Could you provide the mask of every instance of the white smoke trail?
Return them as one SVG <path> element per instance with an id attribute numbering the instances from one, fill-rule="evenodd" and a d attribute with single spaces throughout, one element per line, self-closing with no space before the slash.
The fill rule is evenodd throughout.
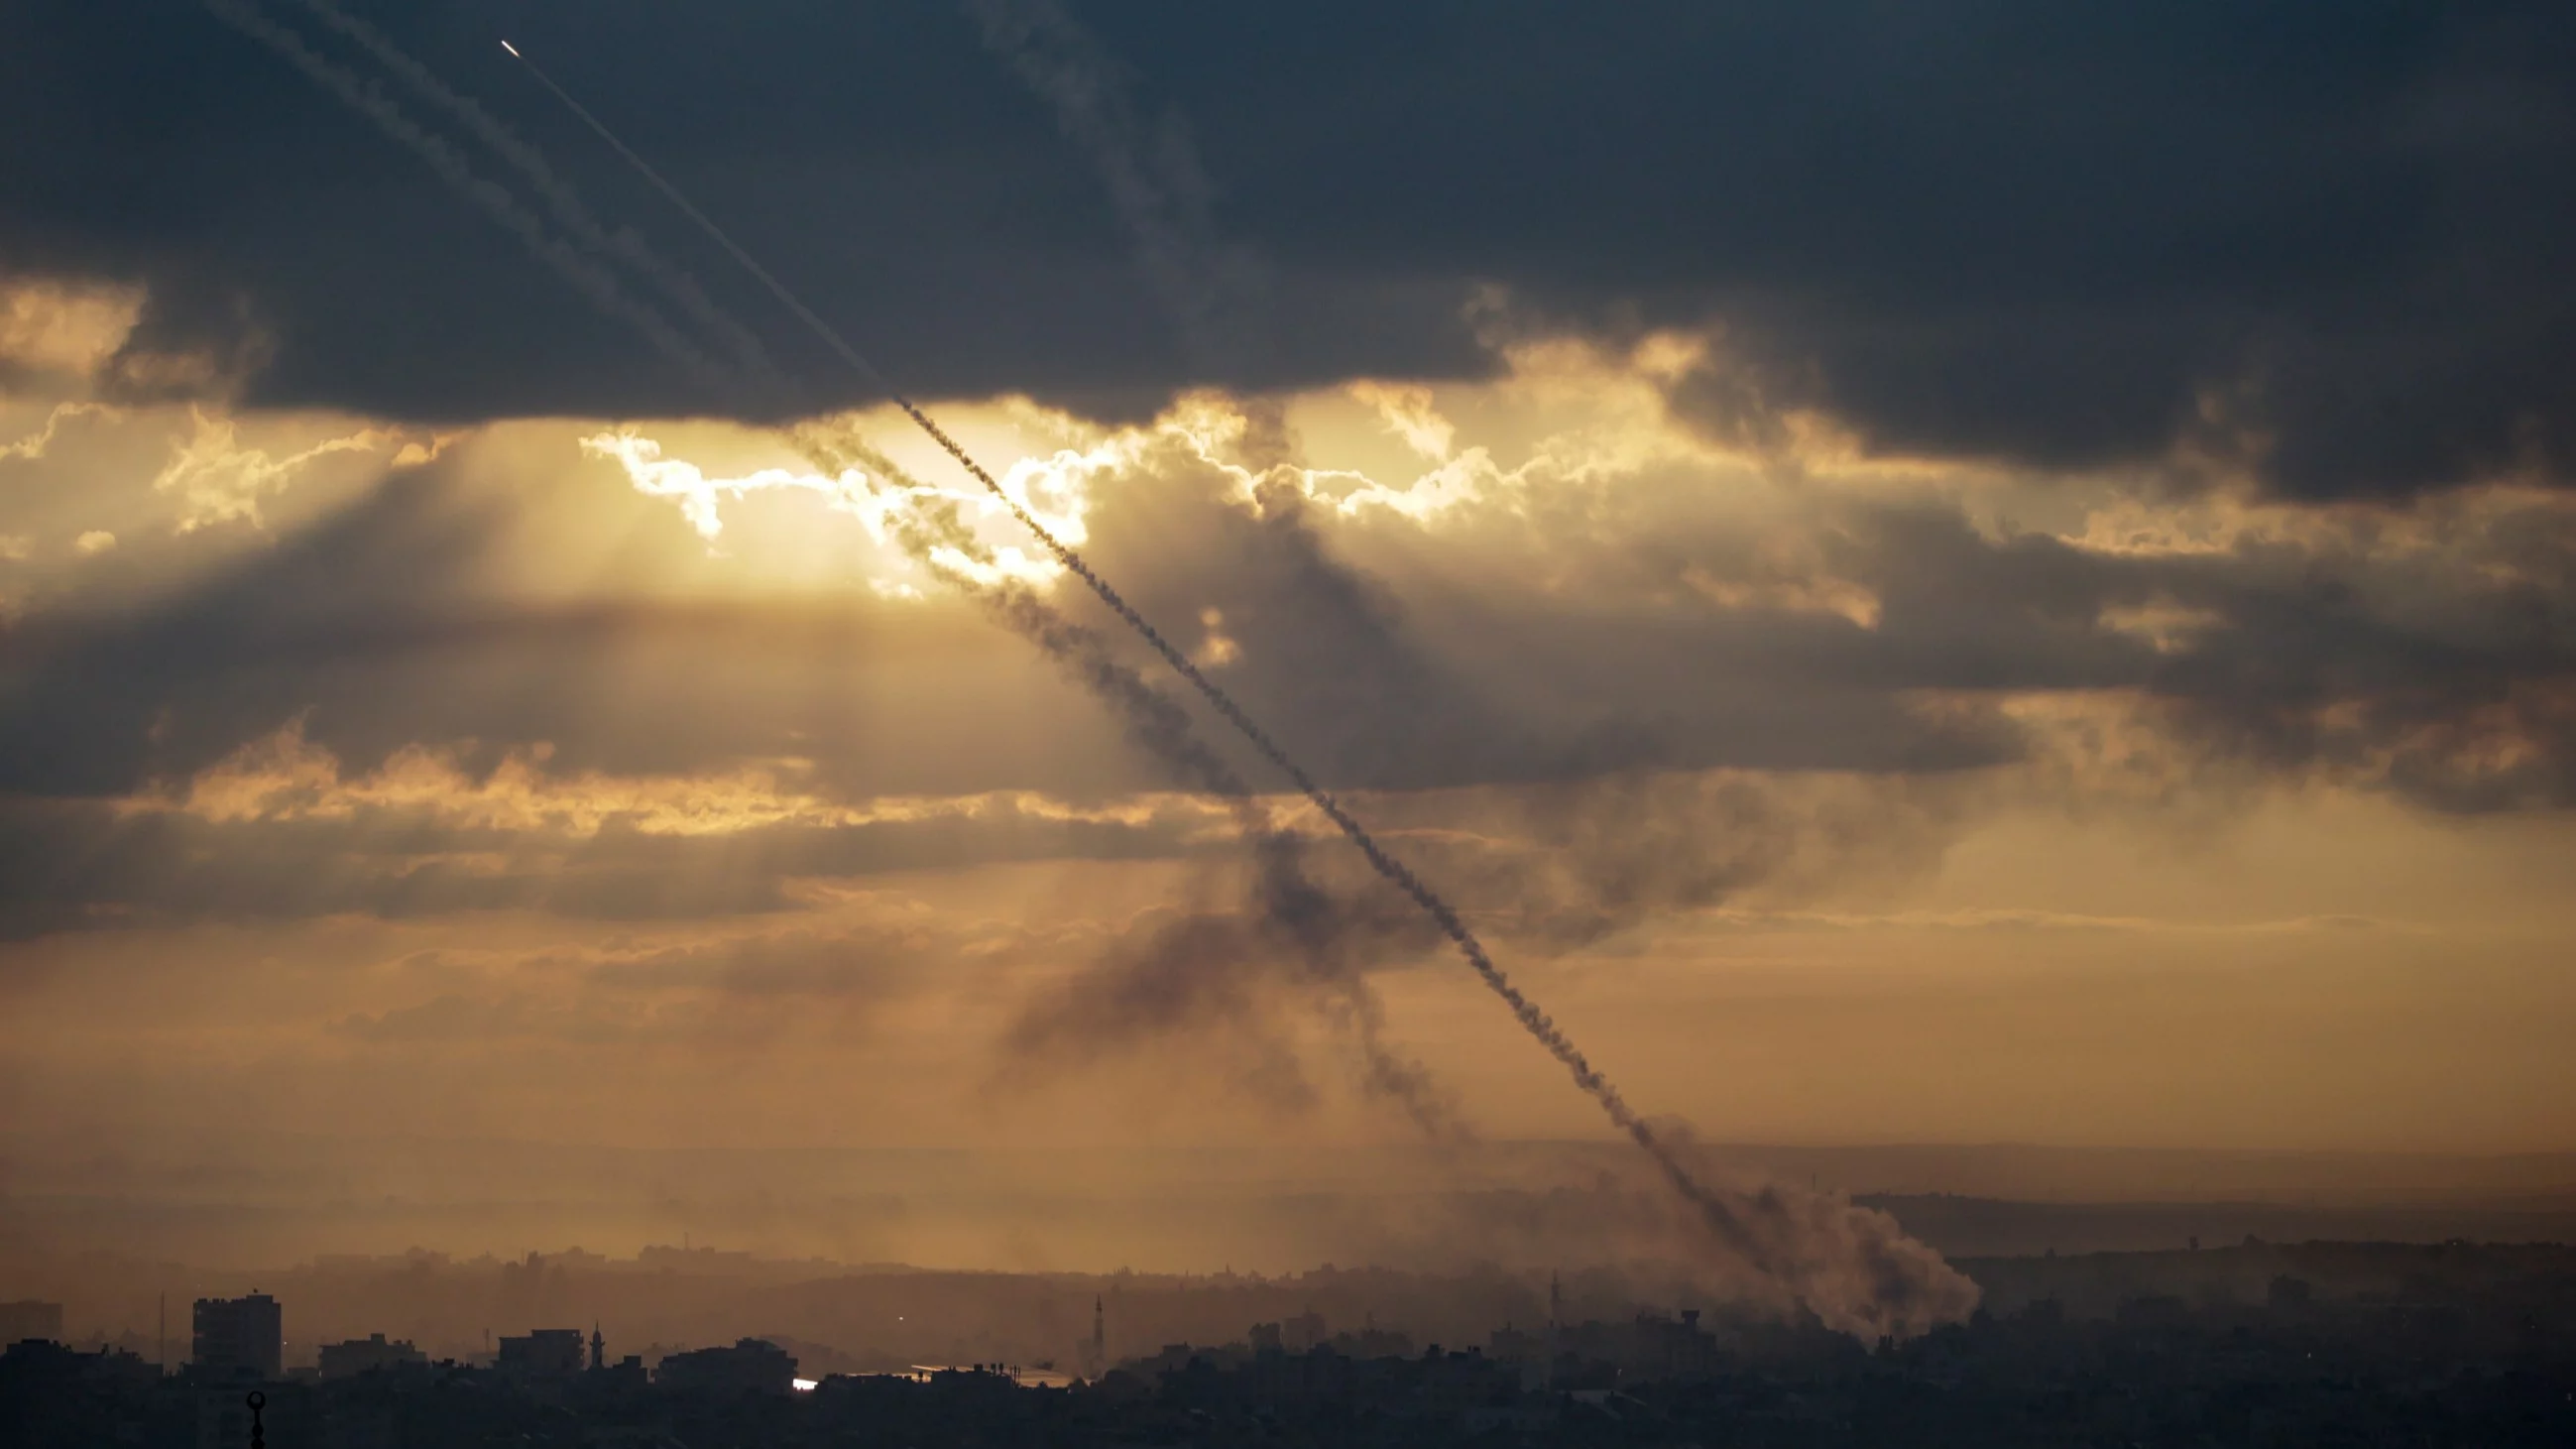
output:
<path id="1" fill-rule="evenodd" d="M 533 75 L 838 355 L 875 386 L 1005 507 L 1066 570 L 1077 577 L 1346 835 L 1381 876 L 1399 888 L 1452 942 L 1486 985 L 1653 1163 L 1716 1238 L 1744 1262 L 1786 1284 L 1821 1311 L 1831 1306 L 1847 1320 L 1905 1330 L 1962 1310 L 1975 1290 L 1882 1216 L 1846 1210 L 1833 1220 L 1839 1236 L 1818 1230 L 1814 1204 L 1792 1205 L 1770 1190 L 1741 1198 L 1702 1185 L 1678 1151 L 1654 1132 L 1558 1026 L 1506 977 L 1454 909 L 1390 854 L 1260 726 L 916 404 L 892 387 L 886 375 L 540 69 L 520 56 Z M 423 158 L 454 188 L 488 212 L 603 310 L 629 323 L 704 379 L 721 386 L 721 374 L 650 307 L 626 295 L 613 278 L 556 240 L 503 189 L 476 176 L 454 150 L 413 123 L 394 105 L 242 0 L 203 0 L 212 12 L 277 52 Z M 1820 1255 L 1814 1245 L 1828 1240 L 1837 1246 Z"/>
<path id="2" fill-rule="evenodd" d="M 1553 1019 L 1512 982 L 1453 907 L 1376 841 L 1363 825 L 1225 692 L 1013 496 L 920 408 L 888 388 L 894 403 L 1002 503 L 1060 564 L 1077 577 L 1353 842 L 1378 874 L 1398 888 L 1435 923 L 1486 986 L 1649 1160 L 1717 1242 L 1747 1265 L 1785 1285 L 1817 1312 L 1877 1331 L 1911 1332 L 1963 1314 L 1974 1303 L 1976 1288 L 1884 1215 L 1822 1201 L 1794 1202 L 1772 1187 L 1741 1195 L 1704 1184 L 1675 1145 L 1664 1140 Z"/>
<path id="3" fill-rule="evenodd" d="M 542 155 L 469 97 L 459 94 L 375 27 L 324 0 L 298 0 L 323 23 L 363 48 L 423 101 L 449 114 L 527 179 L 558 225 L 586 247 L 626 263 L 659 289 L 683 314 L 720 339 L 755 380 L 773 384 L 782 380 L 754 335 L 716 305 L 690 274 L 661 257 L 630 230 L 610 231 L 596 219 L 575 189 L 553 171 Z"/>
<path id="4" fill-rule="evenodd" d="M 397 104 L 352 72 L 311 49 L 296 33 L 267 16 L 247 0 L 201 0 L 216 17 L 270 49 L 423 160 L 453 190 L 487 214 L 606 315 L 637 329 L 663 354 L 710 388 L 725 387 L 725 373 L 668 323 L 655 308 L 629 295 L 610 273 L 552 235 L 539 217 L 520 206 L 506 189 L 476 173 L 459 152 L 411 120 Z"/>
<path id="5" fill-rule="evenodd" d="M 1020 583 L 986 586 L 956 569 L 950 558 L 991 566 L 994 560 L 938 495 L 904 476 L 880 455 L 845 445 L 824 488 L 834 506 L 866 517 L 874 529 L 893 528 L 916 558 L 1071 670 L 1118 713 L 1132 737 L 1207 792 L 1227 801 L 1256 857 L 1266 917 L 1300 936 L 1298 916 L 1315 914 L 1303 901 L 1322 898 L 1297 865 L 1297 840 L 1275 828 L 1247 782 L 1196 738 L 1185 715 L 1113 655 L 1093 631 L 1069 622 Z M 589 296 L 701 371 L 718 373 L 647 306 L 626 297 L 613 280 L 554 240 L 538 218 L 516 206 L 502 189 L 477 177 L 450 145 L 410 121 L 397 106 L 243 0 L 204 0 L 219 17 L 266 45 L 415 152 Z M 301 0 L 334 27 L 358 42 L 434 103 L 460 118 L 536 183 L 560 222 L 576 236 L 654 277 L 668 292 L 683 288 L 690 310 L 712 314 L 717 332 L 742 337 L 767 366 L 748 330 L 719 313 L 683 274 L 652 272 L 661 263 L 640 241 L 614 243 L 540 155 L 377 33 L 322 0 Z M 1357 1039 L 1373 1093 L 1394 1099 L 1435 1136 L 1459 1132 L 1419 1068 L 1384 1046 L 1382 1008 L 1362 977 L 1336 966 L 1331 943 L 1302 938 L 1295 945 Z M 711 540 L 720 529 L 712 489 L 693 469 L 648 455 L 641 440 L 604 434 L 584 446 L 619 458 L 642 487 L 679 498 L 692 524 Z M 881 498 L 865 488 L 855 462 L 904 488 L 897 498 Z M 639 160 L 539 71 L 539 78 L 640 167 Z M 725 245 L 775 291 L 785 290 L 726 238 Z M 689 204 L 655 174 L 653 181 L 686 208 Z M 1022 519 L 1051 541 L 1053 536 L 1024 511 Z"/>
<path id="6" fill-rule="evenodd" d="M 1372 867 L 1424 911 L 1526 1031 L 1554 1057 L 1619 1130 L 1646 1153 L 1673 1189 L 1695 1208 L 1709 1230 L 1728 1250 L 1758 1270 L 1792 1283 L 1826 1266 L 1803 1263 L 1793 1243 L 1778 1241 L 1788 1232 L 1787 1206 L 1774 1191 L 1739 1199 L 1703 1184 L 1679 1152 L 1662 1138 L 1551 1018 L 1509 979 L 1458 913 L 1411 870 L 1381 846 L 1359 821 L 1242 708 L 920 407 L 893 387 L 883 372 L 530 60 L 531 72 L 848 364 L 885 392 L 891 402 L 1001 503 L 1065 570 L 1078 578 L 1356 846 Z"/>

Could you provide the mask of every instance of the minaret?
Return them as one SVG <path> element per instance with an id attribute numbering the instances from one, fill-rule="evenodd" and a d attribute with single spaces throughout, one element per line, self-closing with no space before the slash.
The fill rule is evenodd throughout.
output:
<path id="1" fill-rule="evenodd" d="M 604 1369 L 604 1340 L 597 1321 L 595 1320 L 593 1333 L 590 1339 L 590 1369 L 595 1372 Z"/>
<path id="2" fill-rule="evenodd" d="M 1092 1372 L 1096 1376 L 1105 1372 L 1107 1368 L 1105 1346 L 1105 1317 L 1102 1299 L 1096 1294 L 1093 1332 L 1090 1349 Z"/>

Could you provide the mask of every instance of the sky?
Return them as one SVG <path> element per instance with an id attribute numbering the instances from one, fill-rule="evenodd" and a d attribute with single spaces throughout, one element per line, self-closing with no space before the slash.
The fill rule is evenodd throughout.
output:
<path id="1" fill-rule="evenodd" d="M 888 400 L 891 377 L 1442 895 L 1641 1113 L 1700 1142 L 2534 1153 L 2574 1151 L 2576 859 L 2576 187 L 2576 17 L 2546 4 L 1338 5 L 1263 8 L 1042 0 L 864 7 L 586 0 L 88 5 L 42 0 L 0 12 L 1 128 L 0 307 L 0 1115 L 14 1171 L 242 1131 L 701 1148 L 1338 1146 L 1607 1138 L 1609 1125 L 1401 896 Z M 495 44 L 506 35 L 884 370 L 852 370 Z M 1181 709 L 1198 756 L 1153 731 Z"/>

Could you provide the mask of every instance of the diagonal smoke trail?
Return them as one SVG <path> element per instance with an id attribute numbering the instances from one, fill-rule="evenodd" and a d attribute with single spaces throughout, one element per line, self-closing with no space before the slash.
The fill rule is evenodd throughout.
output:
<path id="1" fill-rule="evenodd" d="M 870 382 L 970 475 L 995 496 L 1061 565 L 1081 581 L 1349 838 L 1377 872 L 1413 900 L 1446 935 L 1486 986 L 1505 1003 L 1521 1026 L 1555 1058 L 1620 1131 L 1646 1153 L 1669 1184 L 1695 1208 L 1712 1233 L 1740 1258 L 1764 1273 L 1781 1273 L 1798 1265 L 1781 1262 L 1762 1232 L 1722 1194 L 1700 1182 L 1678 1150 L 1664 1141 L 1558 1025 L 1508 978 L 1454 909 L 1389 852 L 1214 681 L 1210 679 L 923 410 L 893 386 L 887 376 L 541 69 L 521 56 L 534 76 L 837 354 Z M 1767 1191 L 1749 1200 L 1766 1217 L 1777 1217 L 1781 1206 L 1775 1194 Z"/>
<path id="2" fill-rule="evenodd" d="M 1383 1006 L 1352 963 L 1328 897 L 1303 875 L 1298 837 L 1276 829 L 1247 783 L 1197 739 L 1185 714 L 1121 663 L 1094 631 L 1065 620 L 1023 585 L 989 588 L 933 556 L 942 547 L 985 564 L 991 558 L 950 504 L 925 509 L 927 492 L 914 485 L 920 500 L 906 513 L 904 541 L 921 562 L 1057 660 L 1116 711 L 1131 737 L 1206 792 L 1226 799 L 1255 855 L 1261 919 L 1287 935 L 1311 982 L 1327 990 L 1333 1011 L 1357 1041 L 1369 1091 L 1394 1101 L 1433 1137 L 1456 1138 L 1464 1132 L 1423 1069 L 1385 1045 Z M 246 0 L 205 0 L 215 15 L 267 46 L 414 152 L 604 310 L 635 327 L 702 381 L 729 383 L 726 371 L 702 356 L 649 306 L 624 294 L 613 276 L 553 238 L 539 218 L 516 205 L 505 190 L 477 176 L 456 149 L 418 125 L 353 72 L 326 59 Z M 357 41 L 432 103 L 458 117 L 535 183 L 559 223 L 592 248 L 638 269 L 718 335 L 740 339 L 734 350 L 748 368 L 776 378 L 755 338 L 711 303 L 694 283 L 630 236 L 608 234 L 539 154 L 376 32 L 322 0 L 300 0 L 335 29 Z M 863 449 L 878 476 L 902 479 L 887 459 Z"/>
<path id="3" fill-rule="evenodd" d="M 897 541 L 907 554 L 1054 660 L 1115 714 L 1132 741 L 1176 770 L 1199 791 L 1223 800 L 1254 856 L 1258 922 L 1284 935 L 1311 983 L 1326 990 L 1336 1016 L 1356 1040 L 1369 1093 L 1394 1102 L 1433 1139 L 1456 1140 L 1467 1134 L 1425 1070 L 1384 1043 L 1384 1007 L 1361 970 L 1360 951 L 1393 944 L 1386 923 L 1352 915 L 1304 873 L 1300 837 L 1278 827 L 1249 783 L 1201 740 L 1186 712 L 1117 657 L 1099 632 L 1068 619 L 1026 585 L 1013 581 L 988 586 L 950 564 L 944 553 L 989 567 L 993 555 L 962 518 L 953 499 L 938 496 L 846 428 L 807 424 L 791 435 L 809 460 L 837 477 L 854 468 L 912 495 L 916 503 L 891 519 Z"/>
<path id="4" fill-rule="evenodd" d="M 556 175 L 543 156 L 470 98 L 460 94 L 369 23 L 340 9 L 332 0 L 298 0 L 325 25 L 363 48 L 424 102 L 446 112 L 526 178 L 557 224 L 583 245 L 628 264 L 660 290 L 680 312 L 719 339 L 757 383 L 782 383 L 776 368 L 752 333 L 719 308 L 687 272 L 662 258 L 630 230 L 609 231 L 594 216 L 571 185 Z"/>
<path id="5" fill-rule="evenodd" d="M 1883 1215 L 1824 1200 L 1790 1203 L 1774 1190 L 1735 1200 L 1699 1184 L 1676 1147 L 1652 1131 L 1550 1020 L 1506 979 L 1454 911 L 1384 850 L 1245 713 L 913 402 L 893 390 L 884 375 L 549 78 L 536 71 L 539 80 L 715 240 L 846 362 L 876 385 L 1004 506 L 1351 838 L 1378 873 L 1398 886 L 1454 944 L 1521 1022 L 1650 1158 L 1710 1231 L 1742 1260 L 1844 1322 L 1905 1331 L 1964 1312 L 1976 1290 Z M 542 221 L 518 206 L 506 190 L 476 176 L 452 148 L 414 124 L 389 100 L 316 52 L 245 0 L 204 0 L 210 10 L 279 54 L 428 162 L 452 187 L 493 217 L 607 314 L 630 324 L 701 381 L 722 389 L 731 379 L 676 333 L 654 308 L 625 294 L 615 277 L 548 234 Z M 1079 653 L 1113 664 L 1105 643 L 1087 629 L 1079 637 Z M 1165 710 L 1170 702 L 1119 665 L 1112 681 L 1130 681 Z"/>
<path id="6" fill-rule="evenodd" d="M 656 309 L 627 293 L 615 276 L 552 235 L 540 217 L 520 206 L 506 189 L 478 175 L 451 145 L 417 125 L 391 100 L 355 74 L 310 48 L 299 36 L 245 0 L 201 0 L 208 10 L 228 25 L 271 49 L 325 90 L 361 114 L 391 138 L 421 158 L 453 190 L 486 213 L 606 315 L 633 327 L 701 384 L 720 389 L 726 386 L 726 373 L 668 323 Z"/>

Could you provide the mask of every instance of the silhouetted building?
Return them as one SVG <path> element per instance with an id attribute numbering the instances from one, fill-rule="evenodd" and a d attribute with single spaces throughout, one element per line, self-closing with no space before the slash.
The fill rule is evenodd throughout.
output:
<path id="1" fill-rule="evenodd" d="M 1282 1324 L 1282 1347 L 1290 1353 L 1302 1353 L 1328 1341 L 1328 1326 L 1323 1316 L 1310 1309 L 1297 1315 L 1285 1319 Z"/>
<path id="2" fill-rule="evenodd" d="M 325 1380 L 349 1378 L 374 1370 L 426 1364 L 426 1355 L 408 1341 L 388 1341 L 382 1333 L 376 1333 L 363 1340 L 350 1340 L 321 1347 L 319 1351 L 319 1376 Z"/>
<path id="3" fill-rule="evenodd" d="M 1588 1321 L 1579 1325 L 1558 1325 L 1551 1334 L 1559 1388 L 1569 1387 L 1561 1372 L 1566 1363 L 1609 1366 L 1619 1374 L 1645 1380 L 1697 1377 L 1716 1367 L 1716 1340 L 1698 1326 L 1699 1311 L 1686 1309 L 1678 1319 L 1640 1311 L 1628 1323 Z"/>
<path id="4" fill-rule="evenodd" d="M 596 1371 L 595 1384 L 601 1392 L 611 1395 L 630 1395 L 642 1391 L 650 1381 L 650 1374 L 641 1355 L 625 1355 L 613 1365 L 605 1365 Z"/>
<path id="5" fill-rule="evenodd" d="M 77 1383 L 91 1392 L 122 1392 L 147 1388 L 161 1380 L 160 1372 L 131 1351 L 104 1347 L 92 1352 L 79 1352 L 53 1339 L 21 1338 L 0 1352 L 0 1378 L 50 1379 L 58 1383 Z M 6 1423 L 7 1410 L 0 1406 L 0 1423 Z"/>
<path id="6" fill-rule="evenodd" d="M 577 1328 L 537 1329 L 524 1336 L 505 1336 L 500 1339 L 496 1367 L 502 1372 L 530 1378 L 569 1377 L 581 1372 L 585 1359 L 585 1341 Z"/>
<path id="7" fill-rule="evenodd" d="M 205 1386 L 196 1389 L 194 1449 L 252 1449 L 254 1424 L 258 1427 L 262 1449 L 313 1449 L 315 1427 L 313 1405 L 304 1386 L 272 1383 L 259 1388 L 264 1404 L 256 1413 L 248 1405 L 245 1385 Z"/>
<path id="8" fill-rule="evenodd" d="M 1508 1324 L 1492 1333 L 1486 1352 L 1496 1362 L 1512 1365 L 1518 1369 L 1523 1389 L 1537 1389 L 1545 1385 L 1552 1361 L 1551 1343 L 1553 1335 L 1526 1331 Z"/>
<path id="9" fill-rule="evenodd" d="M 798 1361 L 782 1349 L 763 1340 L 743 1339 L 730 1348 L 715 1347 L 670 1355 L 662 1360 L 656 1372 L 656 1381 L 666 1387 L 724 1392 L 790 1393 Z"/>
<path id="10" fill-rule="evenodd" d="M 60 1304 L 31 1300 L 0 1303 L 0 1347 L 28 1340 L 63 1341 L 63 1309 Z"/>
<path id="11" fill-rule="evenodd" d="M 242 1391 L 227 1389 L 200 1391 L 197 1397 L 194 1449 L 249 1449 L 251 1414 Z"/>
<path id="12" fill-rule="evenodd" d="M 1077 1387 L 1033 1389 L 999 1364 L 832 1377 L 809 1393 L 780 1391 L 817 1353 L 752 1341 L 671 1358 L 656 1389 L 639 1358 L 572 1378 L 533 1377 L 455 1366 L 298 1382 L 170 1381 L 130 1351 L 81 1352 L 40 1339 L 0 1351 L 0 1449 L 249 1449 L 246 1393 L 265 1394 L 265 1449 L 418 1449 L 485 1444 L 537 1449 L 673 1449 L 684 1444 L 816 1449 L 898 1444 L 917 1449 L 1239 1443 L 1446 1446 L 1558 1443 L 1624 1449 L 1663 1445 L 2023 1446 L 2089 1444 L 2376 1448 L 2571 1449 L 2576 1439 L 2576 1248 L 2316 1243 L 2278 1248 L 1978 1261 L 1991 1306 L 1961 1322 L 1870 1349 L 1812 1319 L 1785 1323 L 1757 1311 L 1619 1313 L 1603 1322 L 1560 1311 L 1552 1335 L 1533 1313 L 1493 1334 L 1493 1352 L 1347 1352 L 1403 1342 L 1391 1329 L 1349 1334 L 1305 1353 L 1286 1348 L 1293 1322 L 1266 1300 L 1280 1333 L 1208 1348 L 1178 1344 Z M 334 1347 L 374 1357 L 380 1340 Z"/>
<path id="13" fill-rule="evenodd" d="M 194 1303 L 191 1367 L 197 1377 L 220 1380 L 240 1379 L 274 1380 L 282 1376 L 282 1311 L 277 1301 L 267 1295 L 256 1293 L 240 1299 L 198 1299 Z"/>
<path id="14" fill-rule="evenodd" d="M 2289 1275 L 2274 1276 L 2267 1288 L 2267 1306 L 2276 1311 L 2283 1311 L 2303 1309 L 2311 1305 L 2314 1298 L 2312 1285 L 2306 1281 Z"/>

